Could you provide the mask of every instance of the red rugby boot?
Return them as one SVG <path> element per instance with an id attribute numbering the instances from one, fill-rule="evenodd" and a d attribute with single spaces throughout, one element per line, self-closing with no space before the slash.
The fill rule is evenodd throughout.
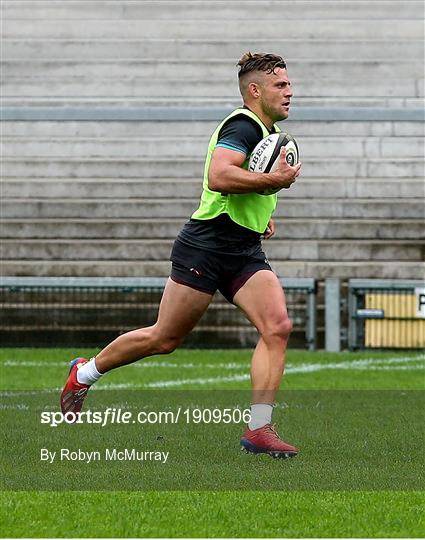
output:
<path id="1" fill-rule="evenodd" d="M 289 458 L 297 455 L 299 451 L 297 448 L 283 441 L 279 436 L 272 424 L 266 424 L 266 425 L 255 430 L 246 429 L 240 441 L 242 450 L 246 452 L 259 453 L 265 453 L 275 458 Z"/>
<path id="2" fill-rule="evenodd" d="M 88 362 L 88 360 L 84 358 L 77 358 L 70 363 L 70 369 L 68 378 L 62 391 L 60 401 L 62 413 L 65 414 L 69 412 L 77 413 L 81 411 L 83 401 L 90 387 L 90 385 L 79 383 L 77 379 L 77 372 L 80 366 Z"/>

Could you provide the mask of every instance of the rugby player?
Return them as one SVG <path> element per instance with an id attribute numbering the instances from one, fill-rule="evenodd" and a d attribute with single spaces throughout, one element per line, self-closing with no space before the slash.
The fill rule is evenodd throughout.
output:
<path id="1" fill-rule="evenodd" d="M 251 372 L 252 394 L 251 419 L 241 439 L 241 445 L 246 451 L 267 453 L 275 457 L 290 457 L 298 454 L 298 449 L 282 440 L 272 425 L 273 403 L 281 382 L 285 364 L 285 353 L 292 325 L 287 313 L 284 292 L 262 249 L 261 238 L 268 239 L 274 235 L 275 227 L 271 216 L 276 207 L 277 195 L 262 195 L 257 193 L 271 188 L 289 188 L 300 173 L 301 164 L 287 165 L 283 147 L 278 169 L 270 173 L 257 173 L 246 170 L 250 155 L 261 138 L 280 130 L 275 123 L 288 117 L 292 95 L 291 85 L 283 58 L 275 54 L 245 53 L 239 62 L 239 86 L 244 105 L 235 110 L 222 121 L 211 137 L 206 158 L 203 188 L 200 205 L 180 232 L 173 246 L 171 256 L 172 270 L 163 293 L 156 324 L 122 334 L 92 359 L 77 358 L 71 364 L 70 372 L 61 396 L 62 412 L 79 412 L 88 389 L 105 373 L 113 369 L 152 355 L 172 353 L 194 327 L 207 308 L 218 289 L 229 302 L 239 307 L 258 330 L 260 336 L 252 358 Z"/>

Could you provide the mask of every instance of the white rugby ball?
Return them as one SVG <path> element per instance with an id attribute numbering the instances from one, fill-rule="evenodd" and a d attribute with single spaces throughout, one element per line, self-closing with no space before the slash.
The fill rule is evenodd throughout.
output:
<path id="1" fill-rule="evenodd" d="M 289 165 L 293 166 L 299 162 L 299 149 L 296 141 L 289 133 L 275 133 L 267 136 L 258 143 L 251 154 L 248 167 L 248 171 L 265 173 L 272 172 L 276 169 L 279 163 L 280 151 L 283 146 L 286 148 L 286 160 Z M 269 195 L 278 192 L 282 188 L 271 188 L 258 193 L 264 195 Z"/>

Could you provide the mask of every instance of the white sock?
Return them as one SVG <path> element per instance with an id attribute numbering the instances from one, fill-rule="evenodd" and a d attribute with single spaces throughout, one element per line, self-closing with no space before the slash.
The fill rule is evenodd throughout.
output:
<path id="1" fill-rule="evenodd" d="M 77 381 L 81 384 L 85 384 L 90 385 L 97 381 L 102 375 L 96 368 L 95 357 L 93 357 L 85 364 L 80 367 L 77 371 Z"/>
<path id="2" fill-rule="evenodd" d="M 266 404 L 261 403 L 257 404 L 251 404 L 251 419 L 248 425 L 250 430 L 254 430 L 264 426 L 267 424 L 271 423 L 271 419 L 272 415 L 273 407 L 271 404 Z"/>

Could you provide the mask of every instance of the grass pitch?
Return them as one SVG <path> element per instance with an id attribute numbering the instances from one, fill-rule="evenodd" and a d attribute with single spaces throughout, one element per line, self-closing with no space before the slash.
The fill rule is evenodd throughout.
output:
<path id="1" fill-rule="evenodd" d="M 7 537 L 349 537 L 423 537 L 425 530 L 421 510 L 425 500 L 420 489 L 406 489 L 409 473 L 416 482 L 420 469 L 417 462 L 407 463 L 400 451 L 400 463 L 404 466 L 398 488 L 382 490 L 341 489 L 311 490 L 301 489 L 262 491 L 254 489 L 167 491 L 3 491 L 1 515 L 3 535 Z M 289 351 L 287 358 L 287 372 L 282 386 L 285 391 L 326 391 L 330 390 L 387 391 L 423 391 L 425 356 L 417 353 L 313 353 Z M 108 374 L 97 385 L 105 389 L 104 396 L 118 388 L 122 391 L 166 389 L 179 390 L 249 390 L 249 369 L 250 351 L 208 351 L 180 350 L 168 356 L 148 359 Z M 66 362 L 76 356 L 93 356 L 94 350 L 27 349 L 5 349 L 0 352 L 2 375 L 2 390 L 8 394 L 31 390 L 55 397 L 66 376 Z M 309 467 L 314 456 L 304 426 L 290 425 L 288 416 L 288 425 L 278 425 L 283 438 L 290 432 L 290 441 L 302 446 L 305 468 Z M 400 448 L 409 444 L 414 448 L 423 448 L 423 432 L 410 429 L 409 418 L 403 419 L 404 430 L 399 442 Z M 276 466 L 293 475 L 303 461 L 276 461 L 264 456 L 258 456 L 264 471 Z M 348 463 L 339 463 L 337 447 L 330 463 L 337 472 L 344 473 Z M 255 468 L 257 456 L 237 455 Z M 341 432 L 341 454 L 348 443 Z M 355 430 L 356 418 L 353 414 L 353 425 L 348 431 Z M 233 446 L 229 443 L 229 452 L 233 452 Z"/>

